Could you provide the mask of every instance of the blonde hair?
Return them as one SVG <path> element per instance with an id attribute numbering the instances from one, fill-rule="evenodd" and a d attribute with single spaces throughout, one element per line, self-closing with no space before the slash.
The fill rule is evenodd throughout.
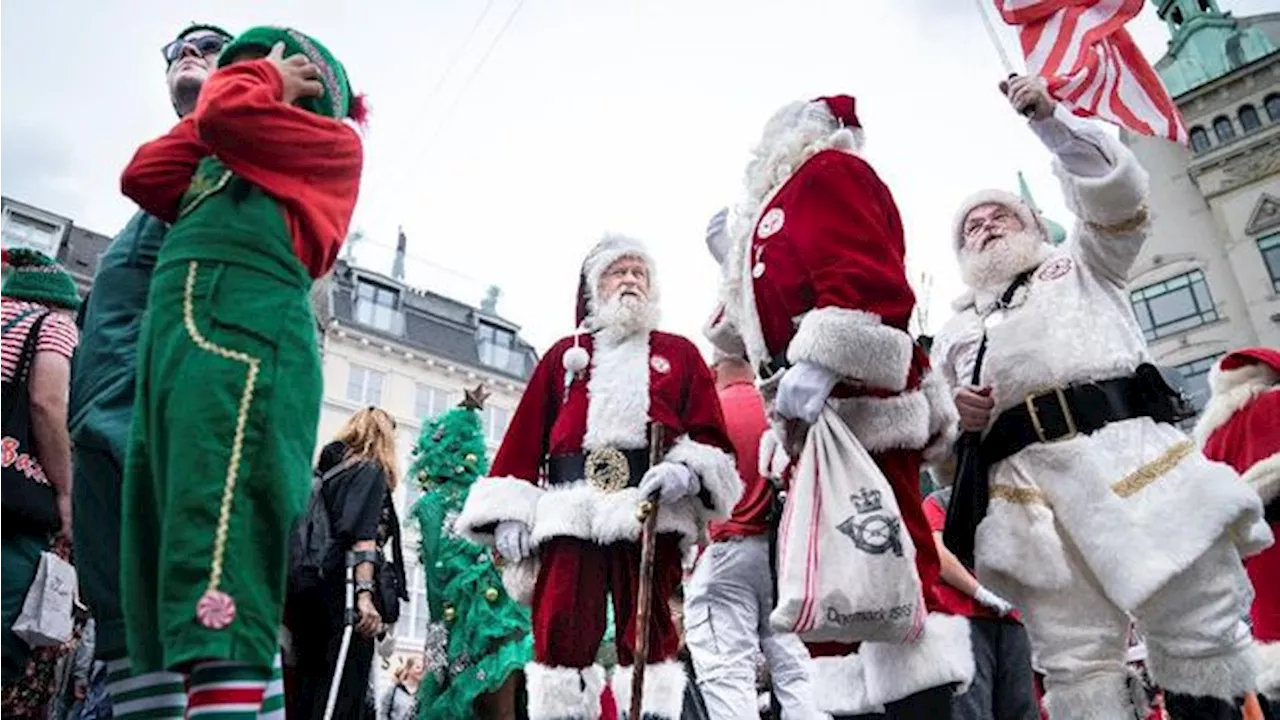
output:
<path id="1" fill-rule="evenodd" d="M 396 668 L 393 672 L 393 677 L 396 683 L 400 683 L 404 682 L 411 669 L 416 669 L 422 660 L 415 656 L 407 656 L 400 659 Z"/>
<path id="2" fill-rule="evenodd" d="M 398 483 L 398 471 L 395 451 L 396 439 L 396 423 L 389 413 L 377 407 L 368 407 L 354 413 L 336 438 L 347 446 L 347 457 L 354 457 L 374 462 L 381 466 L 385 474 L 388 488 L 394 490 Z"/>

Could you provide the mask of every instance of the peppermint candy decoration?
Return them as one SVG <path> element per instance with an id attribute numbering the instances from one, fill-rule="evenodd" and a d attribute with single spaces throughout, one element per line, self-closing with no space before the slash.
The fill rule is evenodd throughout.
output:
<path id="1" fill-rule="evenodd" d="M 210 590 L 205 592 L 197 604 L 196 615 L 200 624 L 207 628 L 218 630 L 226 628 L 234 621 L 236 613 L 236 607 L 234 599 L 226 593 L 214 590 Z"/>

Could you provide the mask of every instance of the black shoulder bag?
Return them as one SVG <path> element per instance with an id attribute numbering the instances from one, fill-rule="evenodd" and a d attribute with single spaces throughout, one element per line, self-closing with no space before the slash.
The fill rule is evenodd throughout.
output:
<path id="1" fill-rule="evenodd" d="M 0 477 L 2 496 L 3 520 L 6 526 L 35 534 L 58 532 L 61 522 L 57 507 L 55 490 L 45 477 L 38 463 L 32 428 L 29 389 L 30 370 L 35 356 L 41 328 L 50 313 L 44 310 L 32 324 L 28 332 L 11 381 L 3 384 L 3 468 Z M 7 332 L 30 313 L 14 318 L 3 330 Z"/>
<path id="2" fill-rule="evenodd" d="M 944 544 L 966 567 L 973 568 L 975 564 L 976 530 L 986 514 L 989 502 L 989 483 L 988 470 L 981 457 L 982 432 L 964 432 L 957 441 L 955 448 L 955 474 L 952 485 L 951 500 L 947 507 L 943 538 Z M 1018 289 L 1027 284 L 1033 271 L 1026 271 L 1017 277 L 1002 295 L 997 307 L 1006 310 Z M 978 387 L 981 380 L 981 371 L 988 345 L 987 333 L 984 328 L 969 384 Z"/>

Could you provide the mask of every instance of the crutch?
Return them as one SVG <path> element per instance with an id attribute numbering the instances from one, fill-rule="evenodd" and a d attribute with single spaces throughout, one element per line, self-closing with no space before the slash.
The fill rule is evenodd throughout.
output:
<path id="1" fill-rule="evenodd" d="M 344 627 L 338 656 L 335 664 L 324 715 L 324 720 L 332 720 L 344 672 L 356 619 L 354 603 L 354 570 L 357 563 L 357 553 L 348 551 L 345 574 L 345 600 Z"/>
<path id="2" fill-rule="evenodd" d="M 641 715 L 643 684 L 649 649 L 650 606 L 652 602 L 652 580 L 656 545 L 656 522 L 659 505 L 655 494 L 643 500 L 636 514 L 642 523 L 640 564 L 637 593 L 635 646 L 631 684 L 631 697 L 628 720 L 639 720 Z M 655 423 L 650 428 L 650 468 L 662 462 L 663 452 L 662 426 Z"/>

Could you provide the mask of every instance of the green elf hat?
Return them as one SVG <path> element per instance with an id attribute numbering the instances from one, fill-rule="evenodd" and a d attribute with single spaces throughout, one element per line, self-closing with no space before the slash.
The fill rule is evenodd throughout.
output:
<path id="1" fill-rule="evenodd" d="M 78 308 L 80 301 L 78 290 L 73 279 L 57 262 L 41 252 L 26 247 L 2 250 L 2 264 L 8 271 L 0 293 L 4 298 L 31 302 L 70 309 Z"/>
<path id="2" fill-rule="evenodd" d="M 267 26 L 259 26 L 247 30 L 230 43 L 223 51 L 219 60 L 219 67 L 226 67 L 239 52 L 249 49 L 257 49 L 267 53 L 277 43 L 283 43 L 285 57 L 300 53 L 319 69 L 324 94 L 320 98 L 310 97 L 299 101 L 299 106 L 314 113 L 339 120 L 350 118 L 363 125 L 367 113 L 362 96 L 357 96 L 352 93 L 345 68 L 326 47 L 319 42 L 295 29 Z"/>

